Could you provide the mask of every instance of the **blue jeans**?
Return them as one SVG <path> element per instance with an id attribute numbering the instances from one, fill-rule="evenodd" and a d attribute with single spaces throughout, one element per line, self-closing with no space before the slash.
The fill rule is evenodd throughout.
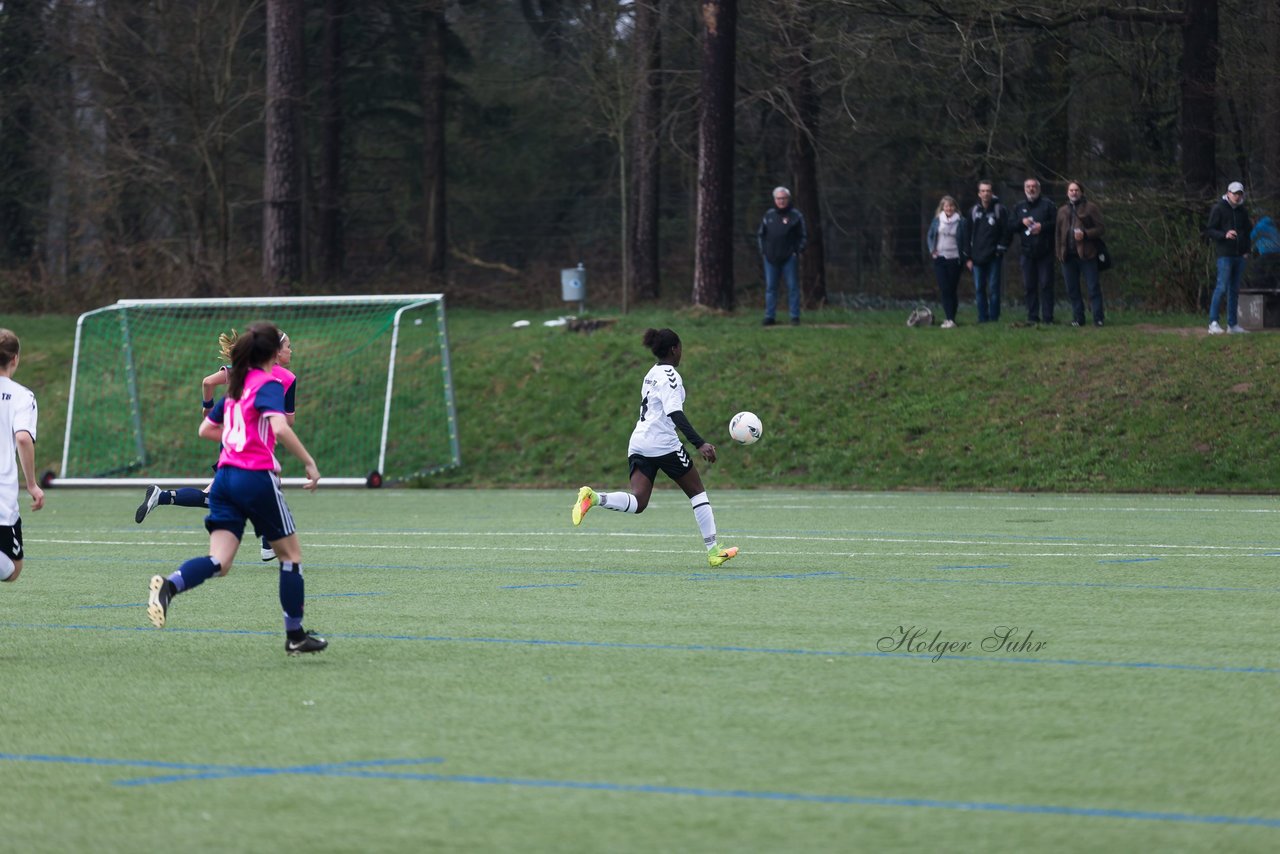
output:
<path id="1" fill-rule="evenodd" d="M 1061 263 L 1068 297 L 1072 305 L 1073 321 L 1080 326 L 1085 324 L 1085 314 L 1083 298 L 1080 287 L 1080 275 L 1084 274 L 1093 319 L 1095 324 L 1103 322 L 1105 318 L 1097 259 L 1084 260 L 1072 255 Z"/>
<path id="2" fill-rule="evenodd" d="M 974 276 L 975 294 L 979 323 L 999 320 L 1001 304 L 1001 275 L 1003 255 L 996 255 L 986 262 L 981 264 L 974 262 L 972 271 Z"/>
<path id="3" fill-rule="evenodd" d="M 764 266 L 766 288 L 765 319 L 774 320 L 776 315 L 779 275 L 785 278 L 789 292 L 789 309 L 791 319 L 800 318 L 800 290 L 798 280 L 798 256 L 793 253 L 788 260 L 780 264 L 775 264 L 765 259 Z"/>
<path id="4" fill-rule="evenodd" d="M 1226 294 L 1227 304 L 1228 327 L 1238 326 L 1238 307 L 1239 287 L 1246 259 L 1241 256 L 1217 257 L 1217 274 L 1216 285 L 1211 299 L 1210 318 L 1212 322 L 1219 322 L 1222 297 Z"/>

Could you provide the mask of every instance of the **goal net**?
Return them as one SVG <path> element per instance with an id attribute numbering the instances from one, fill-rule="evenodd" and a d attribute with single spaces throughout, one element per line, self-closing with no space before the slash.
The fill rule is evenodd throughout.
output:
<path id="1" fill-rule="evenodd" d="M 428 475 L 460 464 L 443 299 L 441 294 L 177 300 L 125 300 L 85 313 L 78 320 L 61 471 L 50 483 L 69 486 L 157 483 L 164 486 L 203 485 L 210 480 L 218 446 L 196 435 L 201 419 L 201 381 L 223 365 L 217 338 L 259 320 L 270 320 L 289 336 L 292 347 L 290 370 L 297 374 L 295 430 L 316 460 L 324 485 L 380 485 Z M 304 483 L 303 465 L 281 447 L 278 454 L 285 483 Z"/>

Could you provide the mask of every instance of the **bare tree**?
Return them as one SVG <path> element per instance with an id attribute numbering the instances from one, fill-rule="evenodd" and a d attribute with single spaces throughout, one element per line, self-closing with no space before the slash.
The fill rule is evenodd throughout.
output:
<path id="1" fill-rule="evenodd" d="M 324 0 L 321 69 L 320 166 L 317 193 L 317 228 L 322 279 L 333 280 L 341 276 L 344 263 L 345 249 L 342 158 L 344 116 L 341 94 L 344 69 L 343 40 L 343 22 L 347 13 L 346 0 Z"/>
<path id="2" fill-rule="evenodd" d="M 446 72 L 444 0 L 428 0 L 425 4 L 422 87 L 423 113 L 423 184 L 425 217 L 424 228 L 424 265 L 427 274 L 439 274 L 444 272 L 447 254 L 446 186 L 445 105 Z"/>
<path id="3" fill-rule="evenodd" d="M 655 299 L 660 295 L 659 245 L 658 240 L 660 183 L 660 140 L 663 97 L 661 77 L 661 31 L 662 9 L 661 0 L 638 0 L 635 5 L 634 45 L 636 70 L 631 152 L 633 184 L 633 224 L 631 236 L 624 249 L 631 257 L 627 266 L 632 278 L 631 290 L 637 297 Z"/>
<path id="4" fill-rule="evenodd" d="M 264 172 L 263 275 L 267 287 L 274 293 L 286 293 L 303 277 L 302 226 L 302 101 L 303 95 L 302 0 L 267 0 L 267 78 L 266 138 Z"/>
<path id="5" fill-rule="evenodd" d="M 1181 86 L 1181 162 L 1184 185 L 1189 197 L 1196 198 L 1212 193 L 1216 182 L 1216 73 L 1218 58 L 1218 0 L 1187 0 L 1185 20 L 1182 25 L 1183 55 Z"/>
<path id="6" fill-rule="evenodd" d="M 733 273 L 734 195 L 734 92 L 736 49 L 737 0 L 701 0 L 702 36 L 701 98 L 699 108 L 699 135 L 695 271 L 692 302 L 696 305 L 732 310 L 735 302 Z"/>

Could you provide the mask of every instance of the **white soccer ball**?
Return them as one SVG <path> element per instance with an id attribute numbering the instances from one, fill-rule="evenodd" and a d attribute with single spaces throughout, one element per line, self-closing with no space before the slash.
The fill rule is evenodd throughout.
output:
<path id="1" fill-rule="evenodd" d="M 760 419 L 754 414 L 748 411 L 742 411 L 733 416 L 729 424 L 729 433 L 734 440 L 745 445 L 754 443 L 762 437 L 763 428 Z"/>

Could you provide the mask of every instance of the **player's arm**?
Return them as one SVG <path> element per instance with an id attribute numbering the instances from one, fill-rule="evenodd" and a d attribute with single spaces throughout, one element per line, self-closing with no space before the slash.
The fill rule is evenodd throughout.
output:
<path id="1" fill-rule="evenodd" d="M 216 403 L 211 410 L 207 411 L 198 431 L 198 437 L 221 442 L 225 407 L 225 398 Z"/>
<path id="2" fill-rule="evenodd" d="M 29 432 L 21 430 L 15 433 L 15 443 L 25 482 L 26 488 L 32 499 L 32 511 L 40 510 L 44 503 L 44 493 L 35 477 L 34 440 Z"/>
<path id="3" fill-rule="evenodd" d="M 266 413 L 277 440 L 281 444 L 303 463 L 308 481 L 303 487 L 307 489 L 315 489 L 320 478 L 320 474 L 313 458 L 289 425 L 287 416 L 279 412 Z"/>
<path id="4" fill-rule="evenodd" d="M 226 385 L 229 381 L 227 368 L 223 367 L 213 374 L 211 374 L 202 380 L 202 393 L 203 409 L 206 413 L 213 408 L 213 401 L 214 391 L 217 386 Z"/>
<path id="5" fill-rule="evenodd" d="M 293 426 L 295 419 L 296 390 L 297 384 L 296 377 L 285 392 L 285 414 L 289 425 Z"/>
<path id="6" fill-rule="evenodd" d="M 693 427 L 682 410 L 677 410 L 668 414 L 672 421 L 680 431 L 708 462 L 714 463 L 716 459 L 716 450 L 714 446 L 701 437 Z"/>

